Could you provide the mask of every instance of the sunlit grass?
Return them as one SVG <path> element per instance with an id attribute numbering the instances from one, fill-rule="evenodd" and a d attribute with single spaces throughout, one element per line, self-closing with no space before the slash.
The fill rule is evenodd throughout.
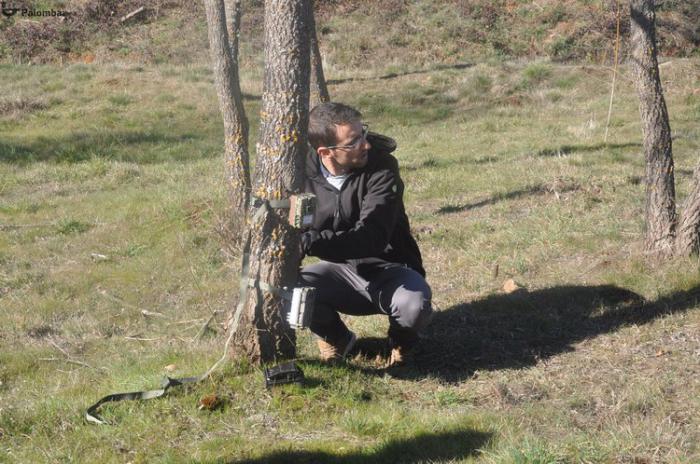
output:
<path id="1" fill-rule="evenodd" d="M 332 85 L 333 98 L 359 107 L 374 130 L 397 138 L 408 215 L 420 245 L 439 312 L 428 347 L 415 379 L 400 380 L 384 375 L 386 319 L 378 317 L 348 319 L 350 326 L 379 349 L 354 357 L 348 366 L 330 367 L 316 363 L 315 341 L 307 332 L 299 336 L 298 349 L 307 384 L 266 391 L 260 368 L 231 363 L 201 385 L 179 389 L 160 400 L 111 404 L 102 413 L 115 425 L 103 427 L 83 423 L 82 415 L 88 404 L 109 393 L 157 388 L 163 375 L 184 376 L 202 373 L 221 355 L 225 336 L 222 327 L 237 298 L 237 256 L 228 256 L 218 226 L 225 202 L 221 163 L 222 127 L 209 71 L 201 66 L 2 66 L 0 78 L 7 83 L 0 116 L 0 359 L 0 460 L 15 462 L 94 461 L 121 462 L 607 462 L 658 459 L 690 463 L 698 456 L 696 374 L 690 367 L 699 347 L 697 310 L 698 264 L 693 258 L 650 265 L 641 250 L 644 187 L 641 139 L 635 93 L 627 80 L 620 79 L 607 146 L 603 143 L 610 75 L 607 69 L 539 63 L 495 63 Z M 700 142 L 697 124 L 697 62 L 680 60 L 662 70 L 673 130 L 679 205 L 688 189 Z M 243 84 L 255 142 L 260 83 L 247 78 Z M 222 399 L 221 410 L 198 410 L 199 398 L 214 393 Z M 505 296 L 501 285 L 510 278 L 527 291 Z"/>

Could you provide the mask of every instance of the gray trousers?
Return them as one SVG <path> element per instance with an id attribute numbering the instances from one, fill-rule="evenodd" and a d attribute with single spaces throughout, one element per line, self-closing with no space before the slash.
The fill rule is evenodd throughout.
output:
<path id="1" fill-rule="evenodd" d="M 363 273 L 364 277 L 359 274 L 354 266 L 344 263 L 335 263 L 322 261 L 304 267 L 300 273 L 300 285 L 316 287 L 316 299 L 310 328 L 313 333 L 332 344 L 345 339 L 349 331 L 337 313 L 363 315 L 384 314 L 388 316 L 390 321 L 389 336 L 393 344 L 401 346 L 410 346 L 416 342 L 418 333 L 428 325 L 432 317 L 431 290 L 424 278 L 414 270 L 399 264 L 375 269 L 370 273 Z"/>

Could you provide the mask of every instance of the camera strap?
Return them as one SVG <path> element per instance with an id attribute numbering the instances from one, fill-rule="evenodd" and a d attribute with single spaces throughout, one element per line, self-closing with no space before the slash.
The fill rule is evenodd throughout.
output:
<path id="1" fill-rule="evenodd" d="M 173 378 L 167 377 L 162 381 L 160 389 L 111 394 L 102 398 L 88 408 L 85 413 L 85 419 L 91 423 L 103 425 L 110 423 L 98 416 L 97 411 L 103 403 L 128 400 L 147 400 L 162 397 L 172 388 L 180 385 L 197 383 L 209 377 L 227 357 L 230 343 L 238 328 L 239 321 L 246 303 L 249 288 L 255 288 L 259 291 L 266 291 L 284 299 L 290 300 L 292 294 L 285 288 L 278 288 L 261 281 L 258 274 L 254 279 L 249 278 L 250 267 L 251 234 L 248 230 L 242 257 L 242 263 L 240 285 L 239 301 L 229 329 L 229 335 L 227 339 L 222 357 L 202 375 L 193 377 Z M 290 209 L 290 200 L 269 200 L 253 197 L 251 201 L 251 207 L 256 209 L 253 218 L 253 222 L 260 220 L 268 208 L 275 209 Z"/>

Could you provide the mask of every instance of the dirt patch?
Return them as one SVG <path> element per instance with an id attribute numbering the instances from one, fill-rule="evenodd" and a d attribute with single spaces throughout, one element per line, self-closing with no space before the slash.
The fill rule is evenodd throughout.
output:
<path id="1" fill-rule="evenodd" d="M 35 99 L 16 97 L 14 98 L 0 99 L 0 116 L 15 118 L 40 110 L 46 109 L 48 106 L 44 101 Z"/>
<path id="2" fill-rule="evenodd" d="M 59 331 L 53 327 L 49 325 L 39 325 L 29 329 L 26 334 L 33 339 L 42 339 L 59 333 Z"/>

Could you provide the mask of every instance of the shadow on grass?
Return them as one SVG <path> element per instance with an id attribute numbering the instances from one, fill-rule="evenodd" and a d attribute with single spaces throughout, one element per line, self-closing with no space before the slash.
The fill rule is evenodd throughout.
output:
<path id="1" fill-rule="evenodd" d="M 700 298 L 700 286 L 687 291 L 680 291 L 653 301 L 648 301 L 631 291 L 611 285 L 596 286 L 563 286 L 529 292 L 521 291 L 511 294 L 493 295 L 478 301 L 460 304 L 436 313 L 431 328 L 433 335 L 424 341 L 416 359 L 417 369 L 405 377 L 423 377 L 428 374 L 450 381 L 458 381 L 471 377 L 474 371 L 525 367 L 533 365 L 539 360 L 572 350 L 572 345 L 580 341 L 616 331 L 624 326 L 646 324 L 666 315 L 686 311 L 696 306 Z"/>
<path id="2" fill-rule="evenodd" d="M 152 153 L 155 146 L 163 146 L 166 151 L 180 143 L 201 139 L 205 136 L 198 134 L 185 134 L 174 136 L 151 132 L 134 131 L 126 132 L 106 132 L 83 132 L 73 133 L 64 137 L 38 137 L 30 143 L 17 143 L 6 140 L 0 140 L 0 162 L 19 164 L 47 161 L 54 162 L 80 162 L 96 157 L 142 163 L 155 163 L 171 159 L 190 158 L 191 152 L 186 149 L 182 156 L 162 153 Z M 125 153 L 127 148 L 136 154 Z"/>
<path id="3" fill-rule="evenodd" d="M 493 195 L 492 197 L 471 203 L 454 205 L 446 205 L 437 209 L 436 214 L 449 214 L 462 212 L 494 204 L 501 201 L 520 198 L 525 196 L 540 195 L 554 192 L 553 188 L 540 184 L 529 187 L 509 192 Z M 579 190 L 581 187 L 575 184 L 565 185 L 555 191 L 559 194 Z"/>
<path id="4" fill-rule="evenodd" d="M 590 145 L 564 145 L 554 148 L 545 148 L 533 153 L 527 153 L 522 157 L 527 158 L 532 156 L 541 157 L 561 157 L 576 153 L 589 152 L 607 149 L 615 150 L 620 149 L 635 147 L 641 148 L 641 143 L 632 143 L 610 144 L 601 143 Z M 411 172 L 429 168 L 446 168 L 452 165 L 462 164 L 479 165 L 490 164 L 507 160 L 506 158 L 490 155 L 486 155 L 481 157 L 472 159 L 461 158 L 448 160 L 431 158 L 418 164 L 401 164 L 401 172 Z M 680 173 L 683 175 L 692 175 L 692 171 L 685 170 Z"/>
<path id="5" fill-rule="evenodd" d="M 601 143 L 590 145 L 563 145 L 554 149 L 550 148 L 542 149 L 535 153 L 535 156 L 542 157 L 553 157 L 564 156 L 576 153 L 581 153 L 590 152 L 607 149 L 619 149 L 637 147 L 642 147 L 641 143 L 633 142 L 628 143 L 612 144 Z"/>
<path id="6" fill-rule="evenodd" d="M 358 451 L 348 454 L 333 454 L 323 451 L 291 450 L 275 451 L 253 459 L 229 461 L 230 464 L 267 464 L 286 463 L 309 464 L 313 463 L 336 464 L 356 464 L 413 463 L 463 459 L 477 454 L 479 449 L 487 445 L 491 438 L 491 434 L 470 429 L 459 429 L 446 432 L 433 434 L 421 434 L 410 438 L 389 440 L 381 447 L 374 449 Z"/>
<path id="7" fill-rule="evenodd" d="M 429 69 L 407 71 L 396 73 L 389 73 L 384 75 L 373 77 L 363 77 L 339 79 L 331 79 L 327 81 L 327 85 L 343 84 L 343 83 L 363 81 L 378 80 L 387 80 L 409 75 L 424 74 L 440 70 L 455 69 L 464 69 L 475 66 L 471 63 L 458 63 L 454 64 L 443 64 L 435 66 Z"/>

